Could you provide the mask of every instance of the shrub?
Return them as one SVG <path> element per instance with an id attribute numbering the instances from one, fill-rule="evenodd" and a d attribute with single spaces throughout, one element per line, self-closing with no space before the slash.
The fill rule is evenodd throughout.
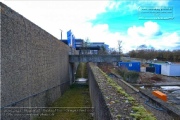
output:
<path id="1" fill-rule="evenodd" d="M 139 73 L 137 72 L 131 71 L 129 71 L 125 73 L 123 77 L 125 81 L 132 83 L 136 83 L 139 77 Z"/>
<path id="2" fill-rule="evenodd" d="M 124 80 L 130 83 L 136 83 L 139 77 L 139 73 L 134 71 L 129 71 L 125 68 L 122 67 L 118 69 L 118 74 L 119 72 L 120 76 L 122 76 Z"/>
<path id="3" fill-rule="evenodd" d="M 87 65 L 87 63 L 79 63 L 76 73 L 75 79 L 76 77 L 76 79 L 79 78 L 83 78 L 81 77 L 85 78 L 88 78 Z"/>
<path id="4" fill-rule="evenodd" d="M 124 74 L 128 72 L 127 68 L 123 67 L 119 67 L 121 68 L 118 68 L 118 72 L 121 77 L 124 77 Z"/>

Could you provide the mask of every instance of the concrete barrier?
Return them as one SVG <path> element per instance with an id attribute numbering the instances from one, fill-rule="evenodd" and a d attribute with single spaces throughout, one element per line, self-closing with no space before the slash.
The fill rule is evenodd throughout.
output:
<path id="1" fill-rule="evenodd" d="M 106 104 L 105 99 L 102 93 L 103 93 L 101 89 L 100 89 L 98 84 L 97 81 L 97 74 L 96 76 L 97 72 L 95 75 L 95 71 L 92 70 L 92 67 L 94 67 L 90 64 L 88 64 L 88 78 L 89 84 L 90 94 L 92 105 L 94 108 L 94 119 L 97 120 L 110 120 L 112 119 L 110 111 Z"/>
<path id="2" fill-rule="evenodd" d="M 1 33 L 1 80 L 1 120 L 12 120 L 16 119 L 20 120 L 24 119 L 25 120 L 32 119 L 33 114 L 23 114 L 25 109 L 21 109 L 21 114 L 14 114 L 11 107 L 13 107 L 13 110 L 17 110 L 21 107 L 30 109 L 32 108 L 36 108 L 38 113 L 40 107 L 44 107 L 47 106 L 61 96 L 64 92 L 70 85 L 70 80 L 69 71 L 73 72 L 71 69 L 69 62 L 69 54 L 70 48 L 62 42 L 57 39 L 47 32 L 39 27 L 16 12 L 2 3 L 0 3 L 1 21 L 0 20 L 1 29 L 0 33 Z"/>

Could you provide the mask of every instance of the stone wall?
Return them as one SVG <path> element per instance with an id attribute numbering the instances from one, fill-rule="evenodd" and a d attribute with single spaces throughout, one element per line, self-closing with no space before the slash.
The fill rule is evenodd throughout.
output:
<path id="1" fill-rule="evenodd" d="M 90 63 L 89 65 L 88 63 L 88 74 L 89 88 L 90 94 L 92 105 L 94 109 L 94 119 L 97 120 L 111 120 L 112 118 L 110 111 L 107 105 L 104 97 L 102 87 L 101 89 L 99 85 L 101 82 L 100 83 L 101 79 L 102 78 L 98 78 L 98 77 L 101 73 L 97 70 L 97 66 L 94 65 Z"/>
<path id="2" fill-rule="evenodd" d="M 11 9 L 2 3 L 0 3 L 1 20 L 0 24 L 1 28 L 1 86 L 1 108 L 7 107 L 43 107 L 54 101 L 68 88 L 70 83 L 69 68 L 69 60 L 68 56 L 69 52 L 69 47 L 59 40 L 48 33 L 16 12 Z M 29 119 L 32 117 L 27 115 L 25 119 Z M 3 119 L 8 119 L 7 117 Z"/>

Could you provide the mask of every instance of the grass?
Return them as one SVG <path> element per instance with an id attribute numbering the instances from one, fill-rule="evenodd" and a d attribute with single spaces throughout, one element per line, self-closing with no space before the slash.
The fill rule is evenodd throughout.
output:
<path id="1" fill-rule="evenodd" d="M 76 73 L 76 77 L 75 75 L 76 79 L 79 78 L 87 78 L 88 77 L 87 74 L 87 67 L 86 63 L 79 63 Z"/>
<path id="2" fill-rule="evenodd" d="M 50 105 L 50 107 L 56 107 L 50 112 L 44 112 L 40 114 L 41 116 L 35 118 L 34 120 L 93 120 L 93 118 L 90 114 L 92 111 L 90 97 L 89 93 L 89 89 L 88 85 L 72 84 L 74 85 L 70 86 L 70 89 L 65 92 L 60 98 Z M 80 63 L 77 70 L 76 78 L 87 78 L 87 72 L 86 63 Z M 48 111 L 48 108 L 47 109 Z"/>
<path id="3" fill-rule="evenodd" d="M 118 93 L 124 96 L 132 105 L 132 110 L 136 113 L 130 113 L 130 117 L 131 116 L 138 120 L 156 120 L 156 119 L 153 115 L 153 114 L 148 112 L 143 106 L 138 104 L 134 98 L 128 94 L 114 81 L 105 73 L 99 68 L 100 72 L 106 77 L 107 81 L 109 84 L 110 85 L 114 88 L 117 92 Z M 117 118 L 120 118 L 120 116 L 117 116 Z"/>
<path id="4" fill-rule="evenodd" d="M 119 74 L 121 76 L 122 76 L 124 80 L 130 83 L 136 83 L 139 77 L 139 73 L 134 71 L 130 71 L 125 68 L 121 67 L 123 68 L 119 68 L 118 70 L 112 72 L 115 72 Z"/>
<path id="5" fill-rule="evenodd" d="M 149 112 L 141 105 L 139 106 L 134 106 L 132 107 L 133 111 L 137 112 L 135 113 L 131 113 L 130 115 L 139 120 L 155 120 L 157 119 L 150 114 L 146 114 Z"/>
<path id="6" fill-rule="evenodd" d="M 79 85 L 75 84 L 71 86 L 69 90 L 62 95 L 58 100 L 53 103 L 52 103 L 51 107 L 55 107 L 60 111 L 54 112 L 53 110 L 53 114 L 55 115 L 44 116 L 40 116 L 35 118 L 34 120 L 91 120 L 93 119 L 89 112 L 91 111 L 92 110 L 91 105 L 89 93 L 88 85 Z M 62 111 L 64 110 L 69 110 L 67 111 Z M 60 107 L 62 108 L 57 108 Z M 86 109 L 87 111 L 85 111 Z M 88 111 L 89 109 L 90 111 Z M 44 114 L 46 114 L 45 112 Z"/>

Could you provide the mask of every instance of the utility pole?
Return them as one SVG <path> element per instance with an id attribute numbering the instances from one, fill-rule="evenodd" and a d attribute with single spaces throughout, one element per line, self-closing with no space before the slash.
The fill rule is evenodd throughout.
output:
<path id="1" fill-rule="evenodd" d="M 63 32 L 60 28 L 61 34 L 61 41 L 62 39 L 62 32 Z"/>

